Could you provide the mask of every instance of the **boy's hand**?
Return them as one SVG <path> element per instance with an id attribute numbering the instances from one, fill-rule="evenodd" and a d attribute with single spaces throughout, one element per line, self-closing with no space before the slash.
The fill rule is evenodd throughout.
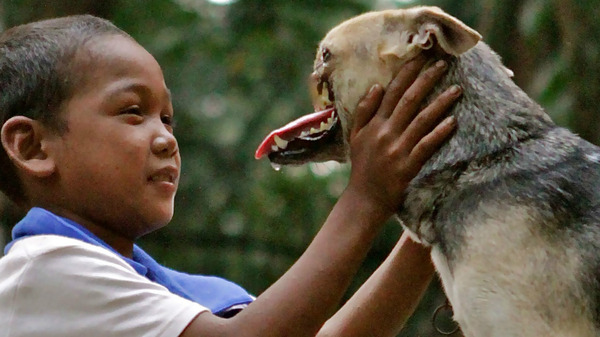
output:
<path id="1" fill-rule="evenodd" d="M 439 124 L 441 118 L 461 94 L 460 87 L 454 86 L 444 92 L 425 108 L 419 112 L 422 101 L 429 93 L 446 70 L 446 62 L 439 61 L 417 77 L 426 60 L 420 56 L 405 65 L 388 87 L 384 95 L 381 87 L 376 85 L 358 104 L 353 128 L 350 135 L 351 160 L 352 168 L 348 187 L 380 207 L 390 215 L 398 210 L 404 200 L 404 192 L 410 182 L 417 174 L 423 165 L 443 143 L 454 129 L 455 122 L 453 117 L 449 117 Z"/>

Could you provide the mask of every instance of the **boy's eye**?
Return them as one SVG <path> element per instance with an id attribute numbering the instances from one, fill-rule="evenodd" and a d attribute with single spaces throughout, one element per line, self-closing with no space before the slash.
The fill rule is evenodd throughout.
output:
<path id="1" fill-rule="evenodd" d="M 121 111 L 120 114 L 130 114 L 142 116 L 142 112 L 139 106 L 131 106 Z"/>
<path id="2" fill-rule="evenodd" d="M 174 123 L 173 116 L 169 115 L 164 115 L 160 117 L 163 124 L 173 127 L 174 125 Z"/>

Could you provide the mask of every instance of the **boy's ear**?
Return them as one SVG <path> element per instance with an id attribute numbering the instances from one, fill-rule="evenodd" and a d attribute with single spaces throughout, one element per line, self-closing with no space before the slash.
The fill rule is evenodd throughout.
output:
<path id="1" fill-rule="evenodd" d="M 38 121 L 22 116 L 15 116 L 5 122 L 0 132 L 1 138 L 1 142 L 8 156 L 16 167 L 27 174 L 39 178 L 48 177 L 54 173 L 56 168 L 54 160 L 47 152 L 46 139 L 49 135 L 49 131 Z"/>

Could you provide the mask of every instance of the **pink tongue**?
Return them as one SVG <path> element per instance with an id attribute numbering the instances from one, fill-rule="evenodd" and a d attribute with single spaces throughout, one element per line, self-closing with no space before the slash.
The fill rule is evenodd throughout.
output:
<path id="1" fill-rule="evenodd" d="M 332 107 L 321 111 L 318 111 L 295 120 L 280 128 L 273 131 L 264 139 L 255 152 L 255 158 L 259 159 L 265 155 L 273 152 L 272 146 L 277 146 L 274 139 L 276 135 L 287 141 L 292 140 L 300 135 L 302 131 L 308 131 L 312 128 L 319 129 L 321 122 L 326 122 L 331 115 L 335 108 Z"/>

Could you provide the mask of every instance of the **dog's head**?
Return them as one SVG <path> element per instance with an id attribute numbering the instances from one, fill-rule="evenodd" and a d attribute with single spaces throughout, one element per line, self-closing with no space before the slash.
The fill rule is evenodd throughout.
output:
<path id="1" fill-rule="evenodd" d="M 415 7 L 415 8 L 366 13 L 344 22 L 334 28 L 327 34 L 318 47 L 312 79 L 315 112 L 292 122 L 272 132 L 265 139 L 256 151 L 256 158 L 267 155 L 272 162 L 285 165 L 332 160 L 343 162 L 348 158 L 348 136 L 353 124 L 353 113 L 359 101 L 371 86 L 377 83 L 385 87 L 404 64 L 424 50 L 432 50 L 434 55 L 448 54 L 458 56 L 475 46 L 481 38 L 478 33 L 455 18 L 447 14 L 437 7 Z"/>

